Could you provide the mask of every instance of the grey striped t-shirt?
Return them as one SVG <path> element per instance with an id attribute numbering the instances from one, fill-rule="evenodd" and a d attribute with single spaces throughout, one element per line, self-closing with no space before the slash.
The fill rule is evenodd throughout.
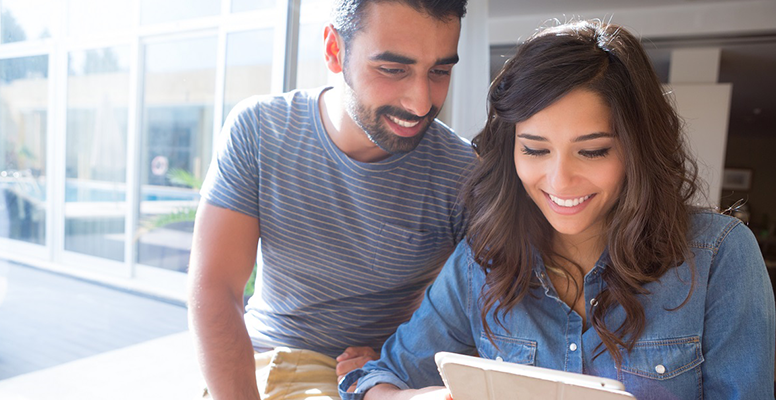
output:
<path id="1" fill-rule="evenodd" d="M 260 225 L 260 271 L 256 283 L 256 293 L 248 304 L 245 320 L 255 349 L 265 349 L 280 346 L 313 350 L 332 356 L 339 355 L 347 346 L 369 346 L 378 349 L 400 324 L 409 318 L 421 299 L 423 290 L 433 279 L 444 261 L 464 235 L 464 218 L 458 197 L 459 184 L 474 160 L 471 146 L 439 122 L 434 122 L 415 151 L 373 163 L 362 163 L 350 159 L 332 143 L 321 122 L 317 100 L 324 88 L 313 91 L 296 91 L 273 97 L 252 97 L 241 102 L 230 114 L 220 137 L 216 156 L 207 175 L 201 194 L 209 203 L 255 217 Z"/>

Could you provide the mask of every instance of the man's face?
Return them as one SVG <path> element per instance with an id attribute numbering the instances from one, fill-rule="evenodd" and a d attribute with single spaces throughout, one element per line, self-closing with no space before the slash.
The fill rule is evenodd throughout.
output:
<path id="1" fill-rule="evenodd" d="M 438 20 L 399 2 L 373 3 L 366 8 L 361 28 L 353 37 L 347 48 L 344 61 L 343 72 L 346 85 L 344 92 L 347 113 L 375 144 L 388 153 L 399 154 L 411 151 L 417 146 L 442 106 L 448 92 L 452 67 L 458 61 L 457 48 L 461 22 L 455 17 L 444 20 Z"/>

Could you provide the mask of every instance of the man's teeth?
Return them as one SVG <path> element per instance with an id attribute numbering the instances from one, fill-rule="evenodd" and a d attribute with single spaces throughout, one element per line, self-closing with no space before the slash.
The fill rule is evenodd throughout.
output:
<path id="1" fill-rule="evenodd" d="M 420 120 L 412 121 L 408 121 L 396 118 L 396 117 L 389 115 L 388 114 L 388 118 L 393 122 L 398 125 L 406 128 L 410 128 L 416 126 L 419 122 L 420 124 Z"/>
<path id="2" fill-rule="evenodd" d="M 550 199 L 556 204 L 562 207 L 573 207 L 578 205 L 589 199 L 591 196 L 589 195 L 578 198 L 572 199 L 561 199 L 553 195 L 549 195 Z"/>

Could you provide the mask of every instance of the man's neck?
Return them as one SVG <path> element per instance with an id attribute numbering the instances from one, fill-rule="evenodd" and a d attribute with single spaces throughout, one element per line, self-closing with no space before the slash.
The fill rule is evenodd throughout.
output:
<path id="1" fill-rule="evenodd" d="M 326 132 L 336 146 L 351 159 L 365 163 L 381 161 L 387 158 L 391 155 L 381 149 L 371 141 L 359 126 L 354 122 L 345 109 L 343 100 L 342 87 L 339 85 L 322 93 L 319 99 L 320 116 Z"/>

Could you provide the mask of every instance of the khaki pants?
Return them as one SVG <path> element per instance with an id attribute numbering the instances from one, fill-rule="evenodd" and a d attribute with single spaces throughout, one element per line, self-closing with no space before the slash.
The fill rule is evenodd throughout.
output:
<path id="1" fill-rule="evenodd" d="M 332 358 L 316 352 L 307 350 L 299 350 L 280 347 L 274 350 L 260 353 L 254 353 L 257 383 L 262 400 L 340 400 L 337 389 L 336 361 Z M 206 389 L 203 398 L 210 399 Z"/>

